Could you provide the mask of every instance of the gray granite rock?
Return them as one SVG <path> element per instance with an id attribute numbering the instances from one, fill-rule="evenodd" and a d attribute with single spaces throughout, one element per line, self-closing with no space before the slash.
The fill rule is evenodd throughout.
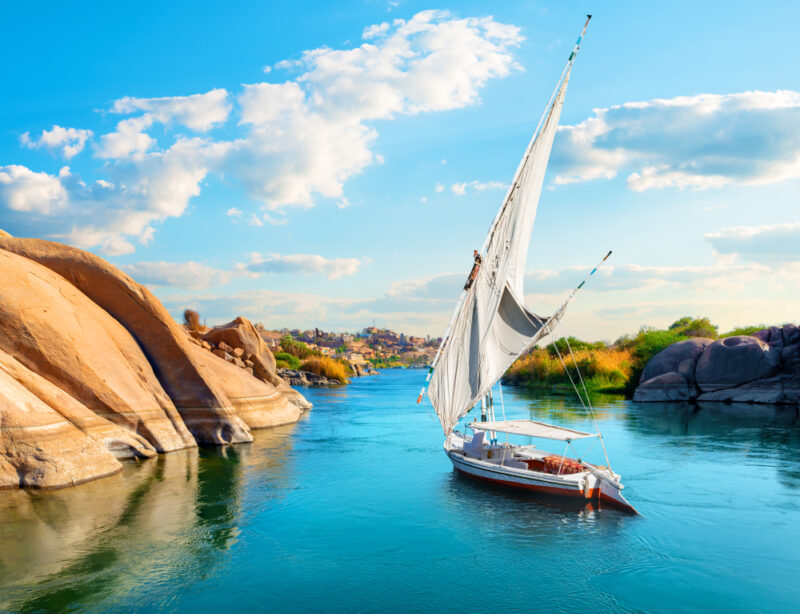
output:
<path id="1" fill-rule="evenodd" d="M 698 359 L 695 372 L 696 382 L 702 392 L 709 392 L 737 386 L 759 379 L 769 378 L 777 373 L 781 362 L 779 350 L 756 337 L 742 335 L 718 340 L 705 348 Z"/>
<path id="2" fill-rule="evenodd" d="M 717 390 L 700 394 L 697 399 L 698 402 L 757 403 L 777 404 L 783 402 L 785 398 L 781 375 L 769 378 L 756 380 L 734 387 Z"/>
<path id="3" fill-rule="evenodd" d="M 634 394 L 633 400 L 639 402 L 687 401 L 691 398 L 692 392 L 686 378 L 675 371 L 661 374 L 649 379 L 638 386 Z"/>
<path id="4" fill-rule="evenodd" d="M 675 343 L 669 346 L 654 356 L 647 364 L 640 379 L 641 383 L 667 373 L 674 372 L 680 373 L 690 385 L 695 382 L 695 362 L 707 346 L 714 343 L 712 339 L 698 337 Z"/>
<path id="5" fill-rule="evenodd" d="M 792 345 L 800 344 L 800 328 L 793 324 L 788 324 L 783 327 L 782 332 L 783 343 L 784 347 Z"/>

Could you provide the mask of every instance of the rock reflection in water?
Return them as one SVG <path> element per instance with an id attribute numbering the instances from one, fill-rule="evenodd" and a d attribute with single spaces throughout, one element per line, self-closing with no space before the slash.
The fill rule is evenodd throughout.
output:
<path id="1" fill-rule="evenodd" d="M 800 488 L 800 458 L 796 455 L 800 445 L 800 413 L 796 407 L 735 403 L 709 403 L 693 404 L 687 403 L 661 403 L 631 404 L 632 409 L 626 415 L 626 426 L 641 436 L 649 436 L 664 440 L 664 445 L 690 450 L 695 449 L 713 453 L 737 452 L 757 466 L 760 459 L 772 465 L 779 459 L 778 481 L 785 486 L 795 489 Z"/>
<path id="2" fill-rule="evenodd" d="M 113 609 L 114 603 L 131 602 L 131 594 L 145 584 L 155 585 L 176 595 L 184 585 L 209 577 L 238 539 L 244 474 L 250 466 L 257 466 L 260 480 L 285 482 L 285 457 L 293 425 L 256 433 L 256 443 L 216 448 L 182 450 L 140 463 L 126 463 L 123 473 L 79 486 L 53 491 L 9 491 L 0 493 L 0 544 L 0 610 L 26 611 L 61 611 L 65 609 Z"/>

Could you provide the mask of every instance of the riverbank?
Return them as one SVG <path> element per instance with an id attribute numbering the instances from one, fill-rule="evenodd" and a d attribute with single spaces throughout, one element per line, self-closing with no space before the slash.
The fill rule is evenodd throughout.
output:
<path id="1" fill-rule="evenodd" d="M 612 343 L 602 342 L 586 342 L 573 337 L 561 338 L 547 346 L 535 348 L 514 362 L 503 378 L 504 383 L 522 386 L 541 392 L 549 391 L 575 394 L 569 377 L 582 389 L 576 370 L 576 363 L 587 389 L 591 393 L 621 394 L 632 398 L 648 363 L 658 354 L 673 344 L 692 339 L 705 338 L 712 340 L 755 334 L 770 330 L 763 325 L 741 327 L 719 334 L 718 327 L 705 318 L 683 317 L 664 329 L 643 326 L 636 334 L 622 336 Z"/>
<path id="2" fill-rule="evenodd" d="M 24 487 L 60 488 L 108 476 L 123 470 L 121 459 L 143 459 L 200 445 L 224 445 L 252 441 L 252 430 L 296 422 L 311 405 L 275 373 L 275 359 L 250 322 L 243 317 L 203 333 L 180 326 L 150 291 L 98 256 L 73 247 L 44 240 L 14 238 L 0 230 L 0 278 L 3 286 L 0 298 L 0 489 Z"/>

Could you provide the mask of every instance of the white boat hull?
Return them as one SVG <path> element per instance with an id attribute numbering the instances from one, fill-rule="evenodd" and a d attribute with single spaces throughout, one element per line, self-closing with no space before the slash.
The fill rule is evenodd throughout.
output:
<path id="1" fill-rule="evenodd" d="M 448 440 L 445 444 L 445 450 L 456 471 L 474 479 L 506 487 L 545 494 L 606 503 L 628 512 L 637 513 L 620 492 L 623 488 L 618 476 L 607 469 L 586 464 L 587 470 L 579 473 L 564 475 L 551 474 L 511 465 L 521 465 L 512 461 L 508 463 L 496 460 L 473 458 L 464 453 L 461 442 Z M 503 453 L 503 447 L 493 449 Z"/>

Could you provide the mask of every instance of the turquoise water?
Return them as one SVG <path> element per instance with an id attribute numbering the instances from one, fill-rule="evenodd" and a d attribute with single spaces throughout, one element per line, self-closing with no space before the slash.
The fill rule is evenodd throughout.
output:
<path id="1" fill-rule="evenodd" d="M 673 612 L 678 611 L 771 612 L 800 611 L 800 423 L 795 410 L 727 406 L 695 408 L 685 405 L 637 405 L 623 400 L 597 399 L 598 415 L 614 469 L 623 476 L 626 496 L 642 515 L 636 518 L 616 511 L 560 503 L 479 485 L 455 475 L 441 449 L 442 435 L 427 406 L 413 404 L 425 372 L 408 370 L 357 379 L 347 388 L 305 390 L 316 407 L 297 425 L 259 432 L 254 444 L 168 455 L 160 460 L 127 465 L 123 474 L 74 488 L 42 493 L 0 492 L 0 609 L 15 611 L 191 612 L 248 611 L 330 612 L 461 611 Z M 534 398 L 506 388 L 505 403 L 509 417 L 535 417 L 578 428 L 592 428 L 571 398 Z"/>

